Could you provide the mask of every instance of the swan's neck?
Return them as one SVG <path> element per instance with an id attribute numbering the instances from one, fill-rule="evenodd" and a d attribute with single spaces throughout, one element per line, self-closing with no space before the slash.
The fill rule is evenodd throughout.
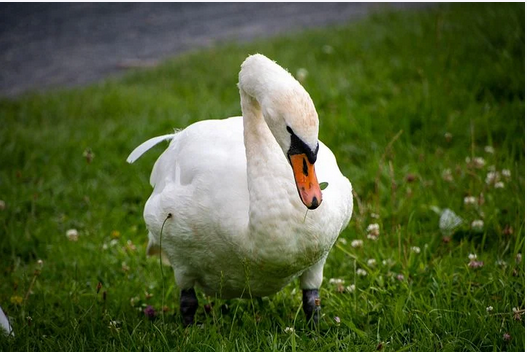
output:
<path id="1" fill-rule="evenodd" d="M 257 100 L 251 97 L 241 90 L 240 94 L 244 128 L 244 140 L 246 151 L 248 184 L 250 201 L 249 218 L 249 232 L 254 235 L 265 232 L 267 236 L 273 236 L 274 233 L 279 234 L 287 224 L 292 214 L 298 212 L 297 208 L 300 202 L 294 185 L 292 171 L 281 149 L 266 123 L 262 114 L 261 107 Z"/>

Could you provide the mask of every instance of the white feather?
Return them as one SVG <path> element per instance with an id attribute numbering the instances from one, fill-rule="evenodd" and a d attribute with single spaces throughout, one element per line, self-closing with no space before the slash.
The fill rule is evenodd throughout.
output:
<path id="1" fill-rule="evenodd" d="M 14 334 L 12 331 L 12 328 L 7 317 L 4 313 L 0 306 L 0 325 L 5 331 L 8 335 L 11 334 L 15 335 Z"/>
<path id="2" fill-rule="evenodd" d="M 128 156 L 127 161 L 129 163 L 133 163 L 139 158 L 147 151 L 159 143 L 165 140 L 171 140 L 174 138 L 175 134 L 168 134 L 166 135 L 160 136 L 152 138 L 146 141 L 134 149 L 130 155 Z"/>

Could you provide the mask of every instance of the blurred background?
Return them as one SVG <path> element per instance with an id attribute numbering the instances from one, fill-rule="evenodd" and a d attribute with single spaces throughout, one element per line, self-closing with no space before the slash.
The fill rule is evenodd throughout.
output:
<path id="1" fill-rule="evenodd" d="M 90 83 L 112 74 L 117 74 L 127 69 L 155 66 L 159 61 L 193 49 L 208 47 L 224 42 L 243 42 L 284 33 L 299 32 L 304 29 L 345 23 L 374 12 L 388 9 L 401 10 L 429 7 L 431 4 L 407 3 L 167 3 L 162 4 L 140 3 L 64 3 L 46 4 L 13 3 L 0 5 L 0 96 L 15 96 L 23 92 L 59 86 L 71 87 Z"/>

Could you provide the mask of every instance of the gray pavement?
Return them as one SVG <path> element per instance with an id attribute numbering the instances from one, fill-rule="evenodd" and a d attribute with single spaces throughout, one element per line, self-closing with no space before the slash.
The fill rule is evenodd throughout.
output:
<path id="1" fill-rule="evenodd" d="M 155 65 L 160 60 L 177 55 L 192 49 L 214 46 L 222 42 L 233 41 L 245 42 L 258 38 L 299 31 L 304 29 L 344 23 L 361 18 L 372 12 L 387 8 L 401 10 L 422 8 L 430 5 L 415 3 L 185 3 L 47 3 L 1 3 L 0 8 L 0 96 L 13 97 L 28 91 L 40 91 L 57 87 L 73 87 L 97 81 L 111 75 L 119 74 L 131 67 Z"/>

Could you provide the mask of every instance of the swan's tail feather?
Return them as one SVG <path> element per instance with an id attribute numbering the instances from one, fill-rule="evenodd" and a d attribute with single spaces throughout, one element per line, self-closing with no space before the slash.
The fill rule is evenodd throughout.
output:
<path id="1" fill-rule="evenodd" d="M 152 138 L 146 141 L 134 149 L 130 155 L 128 157 L 126 161 L 129 163 L 133 163 L 134 162 L 139 158 L 147 151 L 162 141 L 167 140 L 172 140 L 176 134 L 175 133 L 173 134 L 169 134 Z"/>

